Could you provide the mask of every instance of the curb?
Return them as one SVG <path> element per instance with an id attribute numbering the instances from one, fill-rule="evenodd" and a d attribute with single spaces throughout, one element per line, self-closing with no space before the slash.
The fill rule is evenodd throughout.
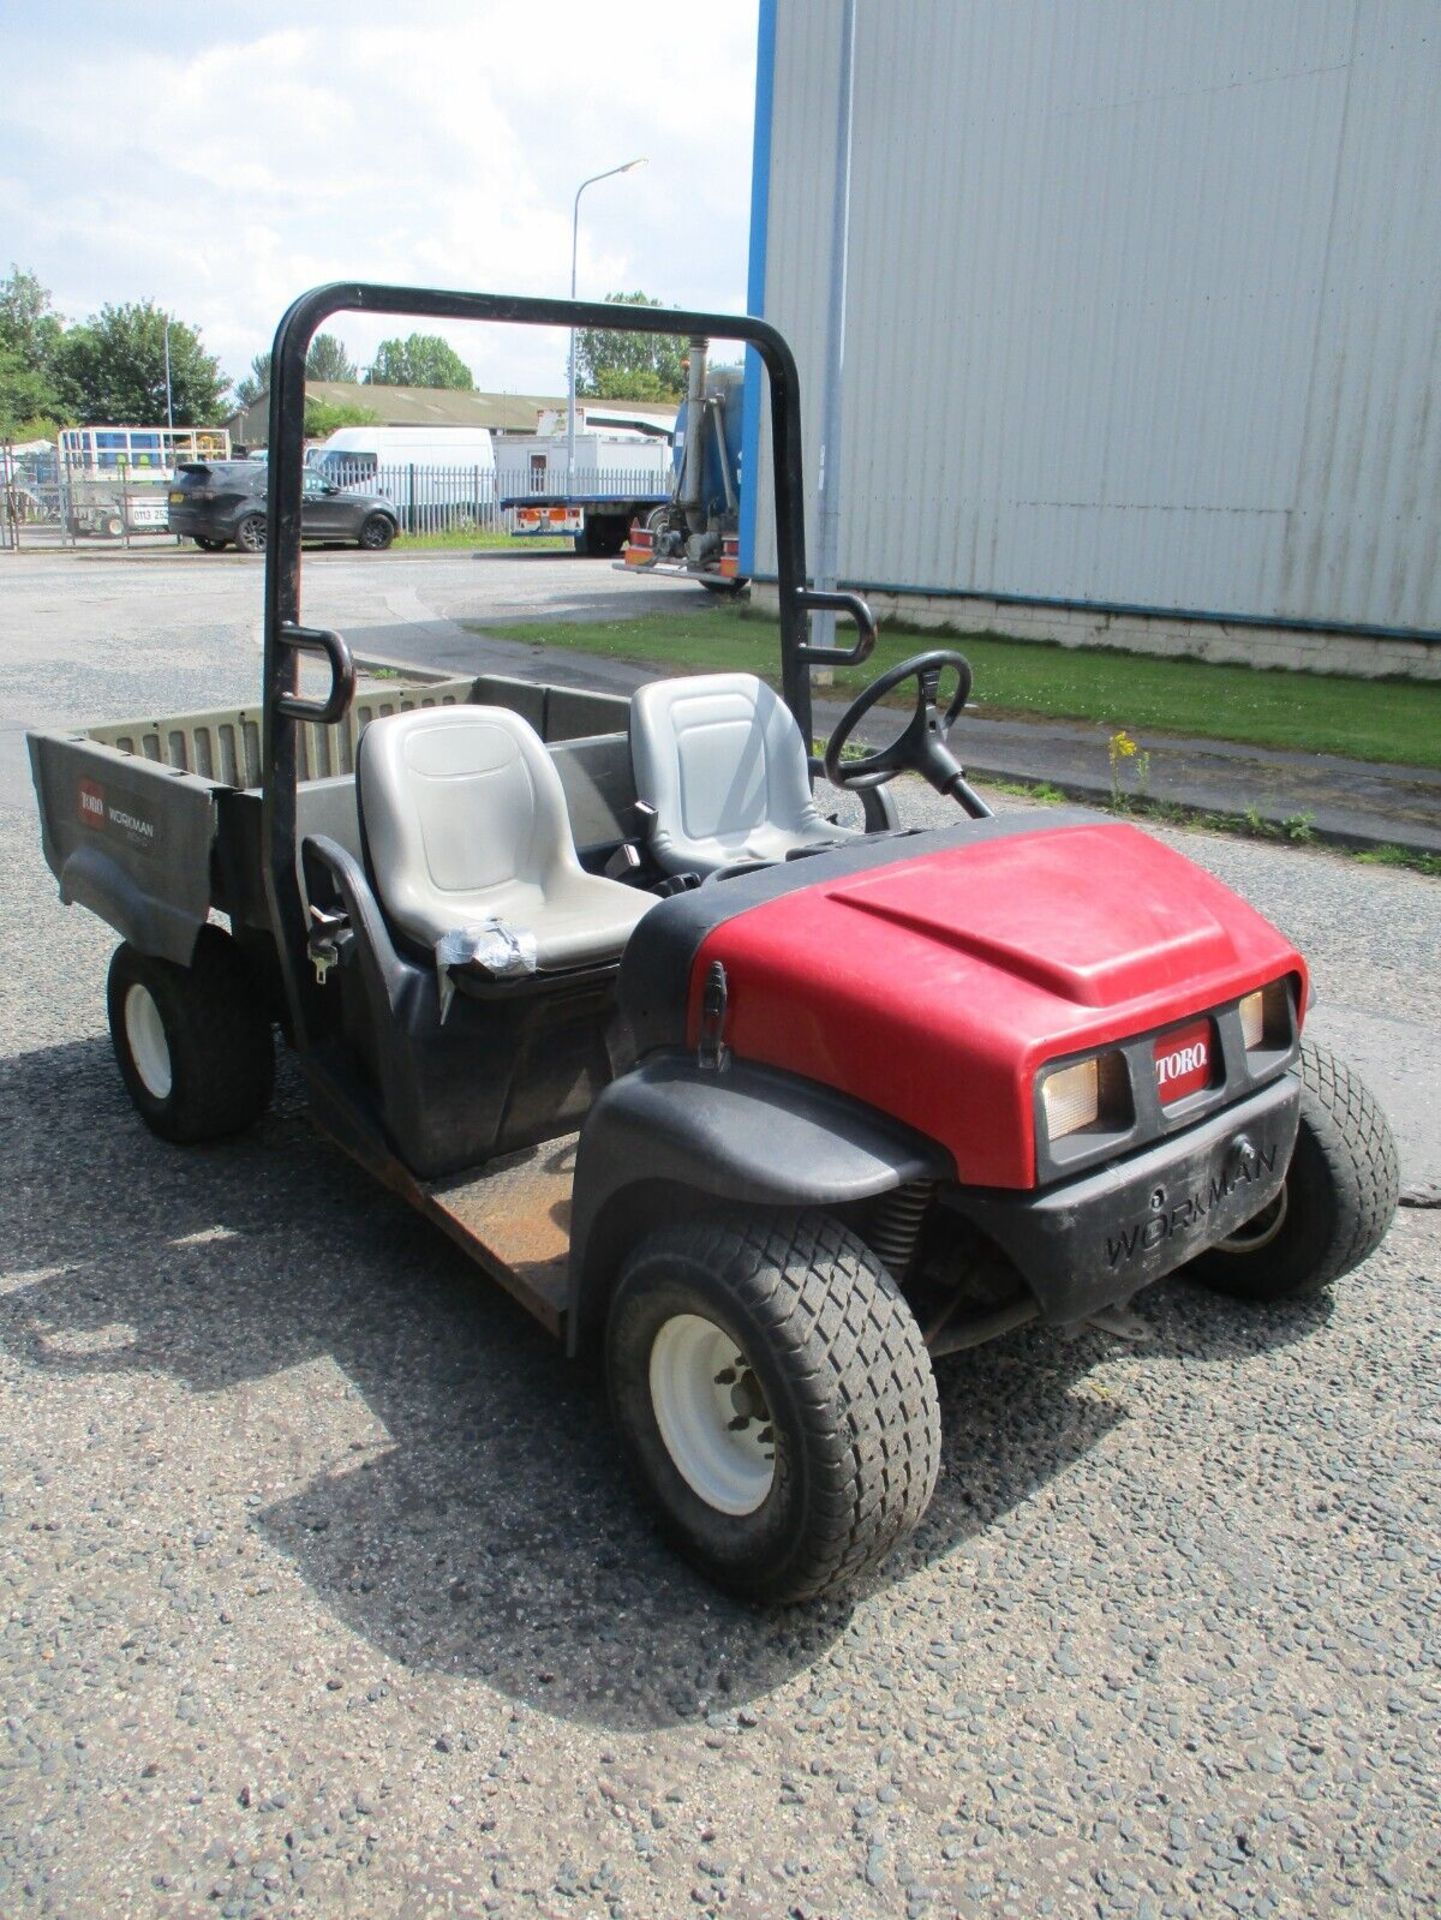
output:
<path id="1" fill-rule="evenodd" d="M 1441 835 L 1418 837 L 1413 829 L 1395 821 L 1387 823 L 1384 830 L 1370 830 L 1358 822 L 1345 827 L 1309 820 L 1305 839 L 1295 839 L 1286 832 L 1286 822 L 1297 817 L 1295 812 L 1243 802 L 1243 810 L 1222 810 L 1206 802 L 1186 797 L 1184 790 L 1148 796 L 1151 801 L 1190 809 L 1199 816 L 1240 821 L 1252 810 L 1260 821 L 1277 830 L 1274 836 L 1245 834 L 1263 844 L 1292 846 L 1327 845 L 1350 851 L 1371 851 L 1388 845 L 1410 854 L 1441 856 Z M 1019 773 L 1009 768 L 966 760 L 967 778 L 1051 785 L 1070 800 L 1104 803 L 1108 811 L 1121 812 L 1111 806 L 1112 792 L 1109 782 L 1091 781 L 1071 775 L 1038 779 L 1034 773 Z M 1132 817 L 1142 823 L 1169 824 L 1147 812 L 1144 806 Z M 1204 827 L 1208 820 L 1201 818 L 1195 823 Z M 1221 825 L 1218 831 L 1237 831 Z"/>

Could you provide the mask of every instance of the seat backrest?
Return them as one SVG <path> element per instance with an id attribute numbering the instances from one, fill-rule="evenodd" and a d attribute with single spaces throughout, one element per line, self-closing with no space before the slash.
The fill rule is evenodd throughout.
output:
<path id="1" fill-rule="evenodd" d="M 631 748 L 638 798 L 656 811 L 650 848 L 661 865 L 672 872 L 691 867 L 702 873 L 744 855 L 758 829 L 803 836 L 823 829 L 810 788 L 807 750 L 792 714 L 770 687 L 754 676 L 734 672 L 651 682 L 638 690 L 631 701 Z"/>
<path id="2" fill-rule="evenodd" d="M 397 713 L 373 721 L 362 736 L 356 776 L 359 808 L 371 869 L 383 906 L 398 927 L 428 945 L 443 931 L 491 912 L 525 921 L 531 908 L 568 875 L 580 873 L 559 778 L 542 742 L 526 721 L 505 708 L 463 704 Z"/>

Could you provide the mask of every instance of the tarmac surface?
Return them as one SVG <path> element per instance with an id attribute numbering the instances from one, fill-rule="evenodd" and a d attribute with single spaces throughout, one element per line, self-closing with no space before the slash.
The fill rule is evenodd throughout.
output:
<path id="1" fill-rule="evenodd" d="M 0 1432 L 0 1912 L 6 1920 L 317 1916 L 530 1920 L 804 1920 L 1430 1920 L 1441 1880 L 1440 1688 L 1436 1666 L 1441 1210 L 1405 1206 L 1380 1252 L 1329 1298 L 1262 1312 L 1168 1279 L 1140 1296 L 1138 1342 L 1027 1331 L 939 1366 L 944 1458 L 936 1499 L 920 1532 L 863 1588 L 809 1609 L 737 1607 L 694 1578 L 659 1542 L 623 1475 L 595 1369 L 574 1365 L 457 1251 L 313 1132 L 293 1073 L 250 1135 L 187 1151 L 149 1136 L 124 1097 L 104 1028 L 109 929 L 59 902 L 41 854 L 18 729 L 254 700 L 259 569 L 0 561 Z M 1240 890 L 1308 952 L 1326 1041 L 1362 1065 L 1396 1124 L 1412 1193 L 1441 1162 L 1440 886 L 1326 851 L 1167 828 L 1160 835 Z M 465 630 L 475 566 L 323 557 L 305 608 L 379 653 L 468 646 L 468 665 L 515 663 Z M 546 611 L 540 563 L 497 570 L 488 603 Z M 562 569 L 551 585 L 581 615 L 637 583 Z M 939 801 L 910 781 L 900 804 L 919 823 Z"/>

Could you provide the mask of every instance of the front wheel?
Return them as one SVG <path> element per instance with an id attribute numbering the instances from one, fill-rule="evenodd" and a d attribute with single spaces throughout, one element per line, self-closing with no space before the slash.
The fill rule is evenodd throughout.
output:
<path id="1" fill-rule="evenodd" d="M 395 537 L 395 525 L 383 514 L 377 513 L 369 516 L 361 526 L 358 538 L 358 547 L 370 551 L 383 551 L 390 547 Z"/>
<path id="2" fill-rule="evenodd" d="M 230 937 L 215 926 L 202 927 L 189 968 L 145 954 L 125 942 L 112 957 L 107 986 L 107 1006 L 112 1042 L 127 1091 L 145 1123 L 160 1137 L 176 1143 L 191 1143 L 235 1133 L 257 1120 L 270 1102 L 274 1072 L 274 1049 L 269 1014 L 246 959 Z"/>
<path id="3" fill-rule="evenodd" d="M 249 554 L 264 554 L 267 542 L 266 518 L 260 514 L 251 514 L 243 518 L 236 527 L 234 536 L 237 549 Z"/>
<path id="4" fill-rule="evenodd" d="M 892 1278 L 863 1241 L 826 1215 L 806 1214 L 783 1220 L 716 1216 L 662 1227 L 639 1243 L 622 1270 L 609 1310 L 607 1368 L 612 1411 L 635 1470 L 673 1541 L 712 1581 L 766 1603 L 808 1600 L 855 1578 L 884 1557 L 919 1522 L 930 1500 L 939 1463 L 939 1409 L 933 1373 L 917 1322 Z"/>
<path id="5" fill-rule="evenodd" d="M 1276 1200 L 1229 1238 L 1191 1261 L 1183 1271 L 1214 1289 L 1241 1298 L 1262 1302 L 1317 1294 L 1369 1257 L 1387 1233 L 1399 1200 L 1400 1176 L 1396 1147 L 1386 1118 L 1365 1084 L 1324 1048 L 1303 1041 L 1298 1071 L 1302 1089 L 1299 1131 L 1285 1182 Z"/>
<path id="6" fill-rule="evenodd" d="M 195 544 L 200 550 L 211 553 L 223 550 L 227 543 L 223 540 L 207 536 L 197 536 L 195 538 Z"/>

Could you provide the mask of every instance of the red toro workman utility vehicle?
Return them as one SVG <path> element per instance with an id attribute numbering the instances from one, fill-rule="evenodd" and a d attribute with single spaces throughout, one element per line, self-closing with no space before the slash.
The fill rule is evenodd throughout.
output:
<path id="1" fill-rule="evenodd" d="M 1354 1078 L 1302 1039 L 1307 969 L 1289 942 L 1237 896 L 1132 825 L 1069 809 L 990 815 L 949 750 L 971 679 L 958 653 L 927 652 L 882 676 L 855 701 L 828 745 L 825 774 L 865 799 L 866 832 L 840 830 L 818 810 L 809 755 L 812 665 L 865 659 L 875 632 L 863 601 L 806 585 L 797 374 L 784 339 L 759 319 L 628 309 L 636 330 L 740 338 L 768 370 L 784 700 L 745 674 L 651 682 L 631 702 L 496 677 L 363 680 L 340 636 L 299 624 L 304 360 L 315 329 L 339 310 L 564 326 L 613 326 L 614 307 L 353 285 L 307 294 L 277 331 L 271 401 L 264 686 L 259 707 L 31 737 L 47 855 L 62 889 L 121 932 L 107 990 L 114 1045 L 131 1099 L 156 1133 L 180 1142 L 220 1135 L 257 1119 L 270 1096 L 274 1024 L 298 1054 L 318 1126 L 444 1229 L 580 1356 L 603 1354 L 617 1429 L 672 1538 L 715 1580 L 754 1597 L 795 1600 L 820 1593 L 877 1562 L 924 1514 L 940 1454 L 933 1358 L 1038 1319 L 1064 1326 L 1101 1316 L 1175 1268 L 1254 1301 L 1321 1289 L 1377 1247 L 1397 1201 L 1396 1155 L 1380 1113 Z M 959 803 L 951 825 L 900 831 L 884 783 L 910 769 Z M 906 684 L 916 704 L 889 747 L 852 760 L 841 749 L 877 699 Z M 859 629 L 850 653 L 808 643 L 810 613 L 841 609 Z M 329 662 L 324 698 L 301 691 L 303 654 Z"/>

